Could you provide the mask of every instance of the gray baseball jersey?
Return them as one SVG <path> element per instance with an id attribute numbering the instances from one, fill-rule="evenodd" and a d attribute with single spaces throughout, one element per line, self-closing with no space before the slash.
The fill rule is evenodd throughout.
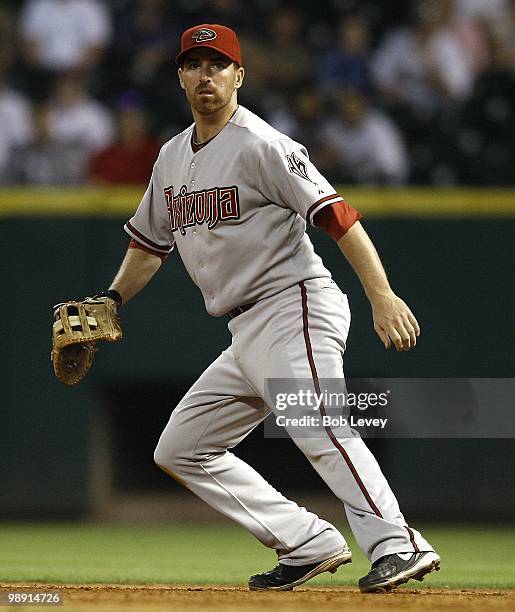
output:
<path id="1" fill-rule="evenodd" d="M 309 379 L 316 390 L 320 378 L 343 378 L 343 356 L 351 317 L 346 297 L 335 284 L 305 233 L 306 224 L 324 207 L 342 199 L 309 161 L 305 148 L 274 129 L 241 106 L 219 134 L 200 149 L 193 144 L 193 125 L 163 146 L 149 186 L 138 209 L 124 228 L 135 241 L 161 255 L 169 252 L 176 245 L 191 277 L 203 293 L 207 311 L 219 316 L 239 306 L 254 304 L 229 321 L 232 344 L 210 365 L 175 408 L 156 448 L 155 461 L 160 467 L 216 509 L 243 525 L 265 545 L 275 549 L 282 564 L 305 565 L 323 560 L 347 550 L 345 539 L 334 526 L 284 497 L 248 465 L 229 451 L 275 409 L 266 395 L 266 379 Z M 407 525 L 394 496 L 375 459 L 360 438 L 339 436 L 327 426 L 318 437 L 303 437 L 294 429 L 288 433 L 344 505 L 349 523 L 362 550 L 373 562 L 385 554 L 431 550 L 430 544 L 418 532 Z"/>
<path id="2" fill-rule="evenodd" d="M 219 316 L 238 306 L 255 302 L 309 278 L 331 277 L 316 253 L 305 231 L 307 222 L 313 224 L 313 217 L 323 207 L 343 200 L 310 161 L 305 148 L 270 126 L 250 111 L 240 106 L 224 129 L 207 145 L 196 151 L 192 143 L 193 125 L 164 145 L 155 164 L 151 181 L 136 213 L 126 224 L 125 229 L 133 239 L 158 253 L 167 253 L 176 245 L 190 276 L 202 291 L 207 311 L 214 316 Z"/>

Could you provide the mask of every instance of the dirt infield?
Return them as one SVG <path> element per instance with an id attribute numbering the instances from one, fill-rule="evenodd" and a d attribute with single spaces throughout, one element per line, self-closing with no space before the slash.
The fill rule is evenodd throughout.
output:
<path id="1" fill-rule="evenodd" d="M 402 610 L 444 611 L 449 610 L 494 610 L 499 611 L 515 609 L 515 591 L 500 591 L 448 590 L 424 588 L 416 589 L 400 589 L 389 594 L 362 595 L 356 588 L 299 588 L 293 592 L 275 593 L 250 592 L 244 588 L 223 586 L 117 585 L 94 585 L 10 584 L 0 584 L 0 591 L 36 591 L 61 590 L 64 595 L 64 606 L 56 609 L 73 610 L 117 611 L 121 609 L 164 610 L 211 611 L 215 612 L 258 611 L 269 609 L 293 610 L 301 612 L 342 609 L 348 612 L 357 612 L 369 609 L 375 612 Z M 16 606 L 18 610 L 28 610 L 34 607 Z"/>

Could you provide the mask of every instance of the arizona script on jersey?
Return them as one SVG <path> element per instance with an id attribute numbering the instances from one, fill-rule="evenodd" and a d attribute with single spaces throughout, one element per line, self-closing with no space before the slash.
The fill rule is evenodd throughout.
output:
<path id="1" fill-rule="evenodd" d="M 196 225 L 207 224 L 208 229 L 213 229 L 219 221 L 223 221 L 231 219 L 240 219 L 240 208 L 238 190 L 238 186 L 222 187 L 216 187 L 206 190 L 188 192 L 186 185 L 183 185 L 175 196 L 173 186 L 165 188 L 164 192 L 166 199 L 170 223 L 172 232 L 178 231 L 183 235 L 187 234 L 185 228 Z"/>

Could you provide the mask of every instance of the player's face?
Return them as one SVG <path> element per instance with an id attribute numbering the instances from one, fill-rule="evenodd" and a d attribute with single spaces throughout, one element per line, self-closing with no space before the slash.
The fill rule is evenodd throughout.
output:
<path id="1" fill-rule="evenodd" d="M 201 48 L 190 51 L 178 71 L 180 83 L 192 108 L 200 114 L 212 114 L 223 108 L 236 96 L 236 92 L 242 84 L 244 73 L 243 68 L 238 66 L 228 58 L 211 49 Z"/>

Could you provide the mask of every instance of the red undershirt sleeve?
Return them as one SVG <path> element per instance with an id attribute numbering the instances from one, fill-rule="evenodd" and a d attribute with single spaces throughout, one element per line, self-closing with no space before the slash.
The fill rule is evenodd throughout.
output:
<path id="1" fill-rule="evenodd" d="M 348 230 L 355 222 L 362 218 L 363 215 L 344 201 L 340 201 L 327 206 L 315 214 L 314 220 L 314 224 L 323 229 L 337 242 Z"/>

